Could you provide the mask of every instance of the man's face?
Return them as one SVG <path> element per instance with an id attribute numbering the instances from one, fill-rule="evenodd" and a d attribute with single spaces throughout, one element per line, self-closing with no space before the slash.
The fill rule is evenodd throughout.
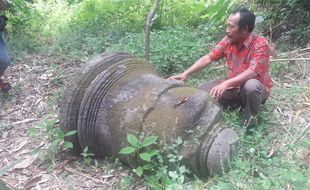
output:
<path id="1" fill-rule="evenodd" d="M 243 39 L 245 30 L 240 30 L 238 24 L 240 19 L 240 15 L 241 14 L 237 13 L 229 16 L 226 22 L 226 35 L 232 40 L 237 42 L 242 40 Z"/>

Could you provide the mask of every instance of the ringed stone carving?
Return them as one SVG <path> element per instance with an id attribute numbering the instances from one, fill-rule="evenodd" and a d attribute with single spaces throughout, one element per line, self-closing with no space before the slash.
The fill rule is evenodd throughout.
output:
<path id="1" fill-rule="evenodd" d="M 127 134 L 133 134 L 137 136 L 143 132 L 145 136 L 156 135 L 161 140 L 168 144 L 173 142 L 179 136 L 187 143 L 180 147 L 179 152 L 184 158 L 187 165 L 199 176 L 207 176 L 213 173 L 220 173 L 225 169 L 234 151 L 231 144 L 237 140 L 237 134 L 233 129 L 225 126 L 219 105 L 204 91 L 194 88 L 186 87 L 181 81 L 161 79 L 150 64 L 143 60 L 126 53 L 118 52 L 101 54 L 80 70 L 65 91 L 60 111 L 60 121 L 63 131 L 77 130 L 77 134 L 66 138 L 74 143 L 74 149 L 78 151 L 87 146 L 90 151 L 100 157 L 111 156 L 116 156 L 131 167 L 135 167 L 135 158 L 118 154 L 122 147 L 128 146 Z"/>

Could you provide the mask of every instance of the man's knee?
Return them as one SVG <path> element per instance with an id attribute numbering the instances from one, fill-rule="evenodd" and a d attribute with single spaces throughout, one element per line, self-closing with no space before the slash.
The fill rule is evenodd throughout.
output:
<path id="1" fill-rule="evenodd" d="M 263 93 L 263 89 L 264 87 L 262 83 L 256 79 L 248 79 L 250 80 L 246 81 L 242 88 L 242 90 L 245 94 L 249 95 L 252 94 L 261 95 Z"/>

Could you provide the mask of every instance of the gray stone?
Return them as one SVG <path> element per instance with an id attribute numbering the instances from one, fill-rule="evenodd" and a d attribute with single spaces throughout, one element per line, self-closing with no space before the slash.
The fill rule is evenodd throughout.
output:
<path id="1" fill-rule="evenodd" d="M 219 105 L 205 91 L 185 86 L 182 82 L 174 80 L 167 80 L 160 78 L 152 66 L 145 61 L 134 57 L 128 54 L 115 52 L 101 55 L 83 68 L 72 81 L 71 85 L 67 87 L 61 106 L 61 126 L 64 131 L 77 130 L 77 135 L 66 138 L 74 143 L 75 151 L 81 151 L 81 148 L 88 147 L 90 151 L 100 157 L 111 156 L 117 156 L 122 161 L 132 167 L 136 167 L 136 161 L 134 157 L 118 154 L 122 147 L 128 146 L 127 134 L 138 136 L 143 132 L 147 136 L 153 135 L 158 136 L 160 140 L 168 144 L 173 143 L 177 137 L 181 137 L 186 143 L 179 151 L 190 168 L 199 176 L 207 176 L 213 173 L 219 173 L 227 168 L 231 156 L 234 152 L 230 147 L 237 137 L 234 130 L 225 126 Z"/>

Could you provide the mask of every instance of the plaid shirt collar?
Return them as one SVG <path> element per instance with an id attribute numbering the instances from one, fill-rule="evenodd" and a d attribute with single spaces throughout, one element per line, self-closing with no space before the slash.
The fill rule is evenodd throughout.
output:
<path id="1" fill-rule="evenodd" d="M 247 48 L 248 48 L 252 41 L 254 37 L 254 36 L 258 35 L 253 31 L 252 31 L 249 36 L 242 44 Z M 231 41 L 228 37 L 228 42 L 232 44 L 236 44 L 237 46 L 237 42 Z"/>
<path id="2" fill-rule="evenodd" d="M 243 43 L 243 45 L 247 48 L 248 48 L 252 41 L 254 37 L 255 35 L 256 37 L 256 33 L 255 32 L 251 32 L 249 36 Z"/>

